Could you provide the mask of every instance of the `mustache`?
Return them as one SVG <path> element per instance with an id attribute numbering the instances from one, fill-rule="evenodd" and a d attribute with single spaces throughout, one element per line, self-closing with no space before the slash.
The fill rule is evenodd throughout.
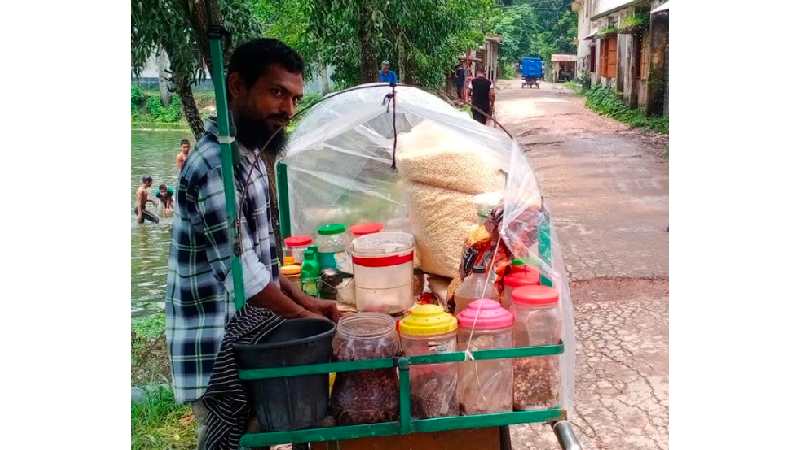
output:
<path id="1" fill-rule="evenodd" d="M 290 121 L 292 117 L 289 115 L 285 113 L 277 113 L 275 114 L 271 114 L 266 117 L 267 120 L 274 121 L 281 121 L 286 122 Z"/>

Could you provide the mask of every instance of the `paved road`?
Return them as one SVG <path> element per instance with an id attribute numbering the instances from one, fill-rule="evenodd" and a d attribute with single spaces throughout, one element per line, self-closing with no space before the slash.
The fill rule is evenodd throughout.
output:
<path id="1" fill-rule="evenodd" d="M 541 89 L 520 89 L 518 82 L 502 82 L 498 83 L 497 113 L 499 121 L 516 136 L 525 149 L 540 182 L 547 203 L 552 211 L 572 285 L 572 296 L 575 303 L 577 348 L 576 401 L 577 417 L 572 417 L 579 438 L 585 449 L 667 449 L 668 444 L 668 167 L 663 155 L 666 143 L 665 137 L 629 129 L 624 125 L 589 112 L 583 105 L 583 100 L 560 87 L 543 82 Z M 558 449 L 557 444 L 551 432 L 540 426 L 512 426 L 514 449 Z"/>

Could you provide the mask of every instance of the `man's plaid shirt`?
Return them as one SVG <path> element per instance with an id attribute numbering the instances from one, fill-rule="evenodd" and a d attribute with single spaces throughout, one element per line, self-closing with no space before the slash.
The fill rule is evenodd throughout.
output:
<path id="1" fill-rule="evenodd" d="M 217 140 L 216 123 L 209 121 L 206 125 L 206 132 L 190 154 L 180 174 L 176 198 L 165 302 L 167 343 L 169 348 L 174 391 L 178 403 L 193 401 L 204 395 L 225 331 L 225 325 L 235 312 L 232 293 L 233 287 L 230 269 L 232 247 L 228 236 L 226 206 L 221 170 L 220 146 Z M 240 147 L 240 158 L 234 169 L 236 182 L 238 208 L 246 179 L 250 175 L 243 207 L 239 211 L 245 291 L 247 299 L 256 294 L 270 283 L 278 281 L 278 263 L 270 217 L 269 194 L 266 166 L 254 153 Z"/>

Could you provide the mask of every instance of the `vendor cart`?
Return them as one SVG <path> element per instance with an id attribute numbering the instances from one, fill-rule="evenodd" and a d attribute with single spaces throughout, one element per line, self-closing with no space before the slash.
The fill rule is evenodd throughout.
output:
<path id="1" fill-rule="evenodd" d="M 537 57 L 524 57 L 520 59 L 520 71 L 522 79 L 521 87 L 531 87 L 535 86 L 539 88 L 538 80 L 542 79 L 544 74 L 543 71 L 543 64 L 541 58 Z"/>
<path id="2" fill-rule="evenodd" d="M 285 157 L 276 166 L 281 235 L 312 231 L 323 222 L 356 223 L 352 218 L 381 219 L 404 217 L 406 205 L 391 178 L 394 171 L 397 134 L 411 129 L 422 120 L 431 120 L 457 131 L 494 150 L 494 157 L 503 158 L 508 178 L 504 206 L 503 239 L 510 243 L 516 255 L 540 270 L 543 284 L 551 285 L 560 292 L 564 331 L 562 341 L 554 345 L 440 353 L 436 354 L 241 370 L 240 378 L 247 381 L 262 379 L 395 368 L 399 378 L 399 420 L 389 422 L 280 431 L 247 433 L 239 441 L 243 448 L 259 448 L 277 444 L 292 443 L 317 449 L 328 448 L 511 449 L 508 424 L 546 423 L 551 425 L 563 449 L 576 450 L 580 447 L 568 421 L 572 414 L 575 346 L 572 325 L 572 305 L 555 234 L 550 227 L 550 217 L 541 201 L 537 184 L 522 152 L 513 138 L 497 129 L 481 126 L 437 97 L 414 87 L 375 83 L 328 95 L 306 113 L 291 136 Z M 415 365 L 451 363 L 465 361 L 547 356 L 561 355 L 561 404 L 554 408 L 420 419 L 412 417 L 409 369 Z M 226 201 L 232 242 L 237 242 L 235 191 L 233 179 L 233 158 L 222 64 L 222 46 L 219 33 L 211 36 L 212 72 L 217 99 Z M 244 305 L 242 270 L 237 256 L 232 260 L 235 300 L 238 309 Z M 535 225 L 520 222 L 533 202 L 539 211 Z M 535 229 L 536 237 L 531 241 L 519 240 L 520 235 Z"/>

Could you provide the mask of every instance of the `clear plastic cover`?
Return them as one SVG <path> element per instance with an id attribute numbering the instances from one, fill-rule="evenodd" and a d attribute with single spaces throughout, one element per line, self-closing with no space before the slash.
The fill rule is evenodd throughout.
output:
<path id="1" fill-rule="evenodd" d="M 283 161 L 288 167 L 291 234 L 312 234 L 321 224 L 379 222 L 384 223 L 386 231 L 414 232 L 425 270 L 424 253 L 419 247 L 424 238 L 418 234 L 420 222 L 414 222 L 413 204 L 409 194 L 411 183 L 423 186 L 422 194 L 438 195 L 437 189 L 467 197 L 475 216 L 473 224 L 478 224 L 475 197 L 496 185 L 494 174 L 482 183 L 457 183 L 443 167 L 439 177 L 406 179 L 392 162 L 403 162 L 403 151 L 416 145 L 433 146 L 445 152 L 462 151 L 469 157 L 479 157 L 487 167 L 499 170 L 503 180 L 503 216 L 499 234 L 513 255 L 538 268 L 560 292 L 565 353 L 562 357 L 562 399 L 566 408 L 571 410 L 574 381 L 575 352 L 572 305 L 555 230 L 549 230 L 553 264 L 546 264 L 539 254 L 538 229 L 549 220 L 535 176 L 518 144 L 500 129 L 482 125 L 436 96 L 414 87 L 397 86 L 394 115 L 388 95 L 392 93 L 391 86 L 375 83 L 341 93 L 331 94 L 307 112 L 291 135 Z M 432 130 L 439 129 L 447 137 L 436 142 L 412 140 L 413 135 L 404 134 L 420 126 Z M 462 227 L 452 231 L 460 248 L 466 238 Z M 397 152 L 394 156 L 393 122 L 398 134 Z M 430 226 L 448 222 L 440 218 L 429 222 Z M 430 197 L 417 197 L 418 202 Z"/>

